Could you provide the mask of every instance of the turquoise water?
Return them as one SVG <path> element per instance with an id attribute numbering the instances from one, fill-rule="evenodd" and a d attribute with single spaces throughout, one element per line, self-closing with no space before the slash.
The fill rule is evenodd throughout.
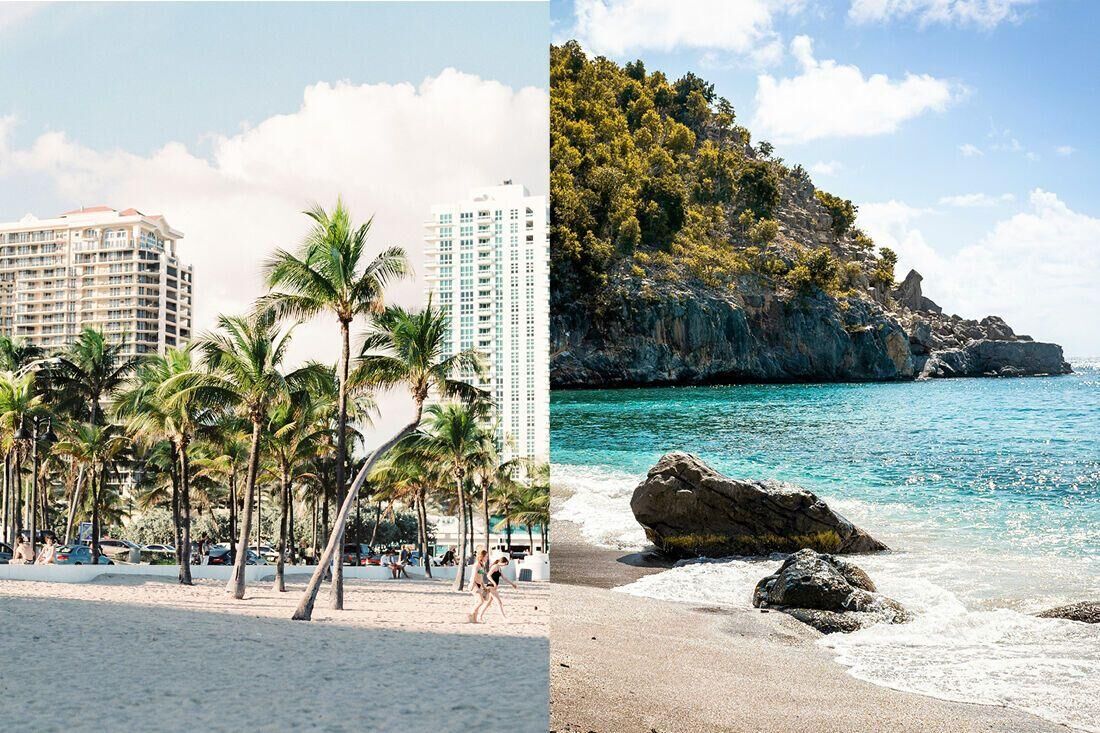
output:
<path id="1" fill-rule="evenodd" d="M 554 516 L 576 522 L 591 542 L 625 549 L 646 544 L 629 510 L 629 494 L 663 452 L 687 449 L 733 477 L 781 479 L 810 488 L 849 518 L 888 543 L 896 552 L 859 559 L 882 589 L 916 611 L 916 622 L 823 640 L 854 675 L 885 685 L 946 698 L 1014 706 L 1083 730 L 1096 730 L 1100 716 L 1100 627 L 1034 618 L 1031 613 L 1057 604 L 1100 597 L 1100 364 L 1078 360 L 1075 374 L 1053 378 L 945 380 L 890 384 L 773 385 L 557 392 L 553 395 L 551 439 L 554 483 L 571 494 Z M 773 561 L 729 560 L 686 565 L 648 578 L 621 590 L 665 599 L 747 606 L 753 584 L 777 563 Z"/>

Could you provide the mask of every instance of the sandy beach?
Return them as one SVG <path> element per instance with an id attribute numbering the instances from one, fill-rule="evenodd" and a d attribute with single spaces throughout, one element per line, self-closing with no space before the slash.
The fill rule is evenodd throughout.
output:
<path id="1" fill-rule="evenodd" d="M 440 581 L 346 581 L 346 610 L 338 613 L 327 608 L 327 587 L 322 589 L 312 623 L 289 621 L 305 582 L 288 582 L 288 593 L 273 593 L 269 583 L 251 585 L 243 602 L 227 597 L 222 581 L 198 581 L 190 588 L 153 578 L 105 576 L 87 585 L 8 581 L 0 583 L 0 658 L 19 665 L 0 678 L 0 719 L 39 731 L 126 730 L 207 731 L 249 730 L 386 731 L 464 731 L 480 728 L 536 732 L 547 730 L 548 587 L 528 583 L 502 591 L 508 618 L 494 610 L 481 625 L 468 624 L 464 615 L 470 598 Z"/>
<path id="2" fill-rule="evenodd" d="M 587 545 L 573 524 L 555 519 L 551 636 L 551 731 L 558 733 L 820 733 L 871 730 L 895 733 L 1035 733 L 1070 729 L 1006 708 L 949 702 L 881 687 L 853 678 L 826 650 L 814 645 L 819 633 L 781 613 L 764 613 L 754 610 L 695 606 L 627 595 L 609 590 L 662 568 L 637 566 L 638 555 Z"/>

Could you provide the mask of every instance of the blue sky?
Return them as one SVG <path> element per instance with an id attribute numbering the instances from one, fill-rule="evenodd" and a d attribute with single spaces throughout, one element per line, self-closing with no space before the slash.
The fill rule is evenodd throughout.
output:
<path id="1" fill-rule="evenodd" d="M 276 247 L 296 247 L 309 225 L 301 210 L 316 202 L 331 207 L 340 195 L 360 222 L 374 215 L 373 246 L 404 245 L 416 270 L 422 262 L 423 225 L 432 204 L 464 197 L 469 189 L 511 178 L 544 195 L 548 186 L 548 7 L 546 3 L 446 3 L 0 4 L 0 221 L 12 221 L 30 213 L 43 218 L 83 205 L 106 205 L 164 214 L 170 225 L 184 233 L 180 256 L 195 267 L 195 330 L 210 328 L 219 313 L 242 313 L 263 290 L 258 263 Z M 334 323 L 323 322 L 297 330 L 291 359 L 335 359 Z M 392 287 L 391 298 L 408 306 L 421 303 L 425 285 L 418 277 Z"/>
<path id="2" fill-rule="evenodd" d="M 861 222 L 880 242 L 898 248 L 903 266 L 914 265 L 924 273 L 926 294 L 965 317 L 1001 313 L 1022 332 L 1063 343 L 1070 354 L 1100 354 L 1100 326 L 1068 311 L 1098 308 L 1095 261 L 1100 259 L 1100 170 L 1095 127 L 1100 105 L 1098 90 L 1100 3 L 1015 0 L 686 0 L 674 5 L 642 0 L 550 0 L 554 40 L 577 38 L 588 49 L 621 62 L 637 58 L 675 78 L 690 70 L 715 83 L 718 94 L 728 97 L 755 138 L 774 141 L 777 155 L 811 169 L 816 184 L 861 205 Z"/>

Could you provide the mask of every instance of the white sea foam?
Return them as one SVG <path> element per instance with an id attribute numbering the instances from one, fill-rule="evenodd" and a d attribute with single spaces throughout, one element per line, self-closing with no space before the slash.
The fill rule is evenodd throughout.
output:
<path id="1" fill-rule="evenodd" d="M 988 579 L 983 571 L 994 568 L 992 557 L 968 561 L 949 559 L 936 563 L 922 553 L 896 553 L 857 559 L 876 581 L 880 591 L 904 603 L 916 616 L 912 622 L 901 625 L 882 624 L 851 634 L 825 636 L 819 643 L 833 651 L 854 676 L 881 685 L 949 700 L 1010 706 L 1085 731 L 1100 731 L 1100 627 L 1093 625 L 1034 617 L 1030 611 L 1069 600 L 1061 595 L 1048 595 L 1040 601 L 1033 595 L 1013 608 L 995 607 L 990 595 L 993 587 L 1026 587 L 1024 577 L 1008 578 L 1014 568 L 1033 579 L 1039 565 L 1016 558 L 1000 558 L 999 567 L 1007 567 L 1006 577 Z M 688 603 L 750 608 L 752 590 L 758 580 L 778 567 L 778 559 L 689 562 L 616 589 L 623 593 Z M 1096 576 L 1087 565 L 1055 573 L 1061 580 L 1077 576 L 1079 585 L 1060 589 L 1080 597 L 1096 597 Z M 1082 576 L 1086 579 L 1087 587 L 1079 587 Z"/>
<path id="2" fill-rule="evenodd" d="M 625 472 L 582 466 L 554 464 L 552 470 L 554 484 L 569 490 L 570 496 L 553 516 L 552 520 L 564 520 L 577 524 L 586 540 L 598 546 L 628 550 L 638 550 L 644 548 L 647 542 L 644 532 L 635 519 L 629 505 L 631 496 L 642 477 Z"/>

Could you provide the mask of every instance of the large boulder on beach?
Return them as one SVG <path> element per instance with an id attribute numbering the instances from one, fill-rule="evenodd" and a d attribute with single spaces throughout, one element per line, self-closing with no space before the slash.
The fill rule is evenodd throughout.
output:
<path id="1" fill-rule="evenodd" d="M 832 553 L 854 553 L 887 550 L 885 545 L 832 510 L 812 492 L 794 485 L 771 481 L 732 480 L 714 470 L 696 456 L 683 452 L 673 452 L 662 457 L 635 491 L 631 500 L 632 512 L 651 542 L 665 555 L 677 558 L 741 555 L 754 556 L 792 552 L 805 548 Z"/>
<path id="2" fill-rule="evenodd" d="M 1100 601 L 1086 601 L 1053 608 L 1039 613 L 1036 616 L 1043 618 L 1056 618 L 1095 624 L 1100 622 Z"/>
<path id="3" fill-rule="evenodd" d="M 752 602 L 755 607 L 781 610 L 825 633 L 848 632 L 879 622 L 900 623 L 909 620 L 909 614 L 900 603 L 879 593 L 868 575 L 859 567 L 843 559 L 809 549 L 803 549 L 787 557 L 775 573 L 762 579 L 754 590 Z"/>

